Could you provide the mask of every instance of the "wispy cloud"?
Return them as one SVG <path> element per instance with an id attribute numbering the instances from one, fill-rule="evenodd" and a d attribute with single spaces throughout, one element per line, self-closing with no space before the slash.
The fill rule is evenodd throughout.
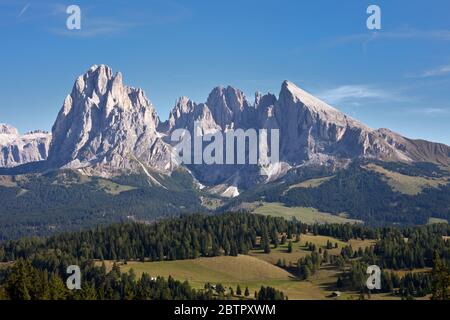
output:
<path id="1" fill-rule="evenodd" d="M 68 16 L 66 11 L 68 4 L 52 0 L 26 1 L 0 0 L 0 25 L 14 26 L 16 24 L 28 24 L 59 36 L 76 37 L 90 37 L 121 34 L 134 29 L 155 26 L 165 25 L 177 23 L 191 17 L 192 13 L 189 8 L 176 2 L 171 0 L 163 1 L 153 1 L 151 6 L 145 10 L 137 10 L 133 7 L 130 7 L 126 1 L 118 1 L 117 6 L 107 6 L 101 3 L 91 2 L 80 5 L 81 11 L 81 30 L 67 30 L 65 22 Z"/>
<path id="2" fill-rule="evenodd" d="M 141 11 L 132 10 L 124 6 L 120 13 L 114 12 L 105 12 L 101 10 L 95 5 L 85 6 L 81 7 L 82 11 L 82 22 L 81 30 L 68 30 L 60 27 L 51 29 L 51 32 L 58 35 L 73 37 L 91 37 L 107 35 L 114 35 L 123 33 L 133 29 L 159 25 L 165 25 L 179 22 L 191 16 L 191 11 L 187 8 L 173 1 L 163 1 L 161 7 L 156 7 L 151 10 Z"/>
<path id="3" fill-rule="evenodd" d="M 450 74 L 450 65 L 444 65 L 439 67 L 426 70 L 418 74 L 407 75 L 407 77 L 414 78 L 426 78 L 443 76 L 448 75 Z"/>
<path id="4" fill-rule="evenodd" d="M 334 45 L 356 42 L 361 42 L 365 43 L 373 41 L 382 40 L 409 40 L 407 39 L 416 40 L 431 40 L 450 41 L 450 30 L 428 30 L 408 29 L 403 30 L 393 31 L 383 31 L 355 34 L 344 36 L 338 37 L 330 41 L 330 44 L 336 44 Z"/>
<path id="5" fill-rule="evenodd" d="M 362 49 L 366 52 L 370 43 L 381 41 L 412 41 L 410 40 L 419 41 L 450 41 L 450 30 L 443 29 L 431 30 L 424 30 L 408 28 L 407 29 L 403 29 L 388 31 L 383 30 L 379 31 L 374 31 L 337 36 L 330 38 L 320 40 L 316 43 L 310 43 L 292 48 L 289 53 L 297 54 L 303 52 L 308 52 L 319 49 L 325 49 L 329 50 L 331 48 L 344 45 L 357 44 L 361 45 Z"/>
<path id="6" fill-rule="evenodd" d="M 399 94 L 395 94 L 389 91 L 381 89 L 366 85 L 345 85 L 319 92 L 316 95 L 325 101 L 331 104 L 336 104 L 347 103 L 355 105 L 359 105 L 360 101 L 369 99 L 374 100 L 397 100 L 401 98 Z"/>
<path id="7" fill-rule="evenodd" d="M 432 116 L 449 115 L 450 115 L 450 109 L 448 108 L 430 107 L 425 107 L 427 108 L 414 109 L 414 112 L 419 114 Z"/>
<path id="8" fill-rule="evenodd" d="M 26 4 L 20 12 L 18 16 L 19 17 L 21 17 L 27 10 L 30 6 L 29 2 L 28 4 Z"/>

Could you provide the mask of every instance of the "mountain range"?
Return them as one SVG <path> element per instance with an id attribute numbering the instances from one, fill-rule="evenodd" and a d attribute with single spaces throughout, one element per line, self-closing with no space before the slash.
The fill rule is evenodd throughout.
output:
<path id="1" fill-rule="evenodd" d="M 114 74 L 107 65 L 94 65 L 84 74 L 77 78 L 70 94 L 66 98 L 53 126 L 51 135 L 40 131 L 20 136 L 15 129 L 7 125 L 0 125 L 0 167 L 12 167 L 30 162 L 45 160 L 45 169 L 67 168 L 76 169 L 85 174 L 105 177 L 118 174 L 154 171 L 169 175 L 175 168 L 170 158 L 174 151 L 169 138 L 173 130 L 181 128 L 193 131 L 195 120 L 199 123 L 203 133 L 232 129 L 280 129 L 280 160 L 283 170 L 270 179 L 279 178 L 295 167 L 309 165 L 344 165 L 355 159 L 372 159 L 384 161 L 417 162 L 430 162 L 445 167 L 450 167 L 450 147 L 439 143 L 409 139 L 387 129 L 374 130 L 334 108 L 288 81 L 282 83 L 279 95 L 255 93 L 254 102 L 249 102 L 242 91 L 231 86 L 214 88 L 204 103 L 197 103 L 186 97 L 181 97 L 174 106 L 167 121 L 161 122 L 153 106 L 142 90 L 124 85 L 121 72 Z M 205 184 L 229 183 L 238 186 L 249 182 L 248 176 L 242 178 L 242 166 L 219 166 L 197 165 L 190 168 L 196 179 Z M 255 175 L 259 170 L 253 170 L 255 174 L 250 181 L 265 182 Z"/>
<path id="2" fill-rule="evenodd" d="M 317 98 L 288 81 L 282 82 L 279 95 L 256 93 L 251 102 L 242 91 L 230 86 L 213 88 L 205 103 L 197 103 L 186 97 L 178 98 L 166 121 L 162 122 L 143 90 L 125 85 L 121 72 L 114 73 L 107 65 L 94 65 L 85 73 L 77 78 L 71 92 L 65 99 L 50 133 L 37 131 L 20 135 L 16 129 L 6 124 L 0 124 L 0 199 L 4 205 L 0 212 L 0 225 L 6 226 L 8 237 L 15 236 L 15 224 L 25 224 L 27 230 L 41 230 L 40 234 L 55 229 L 126 218 L 137 219 L 205 210 L 210 211 L 242 208 L 243 203 L 262 201 L 282 202 L 287 205 L 318 208 L 329 213 L 346 215 L 373 223 L 425 223 L 429 217 L 450 218 L 448 187 L 450 167 L 450 147 L 444 144 L 406 138 L 388 129 L 372 129 Z M 171 161 L 177 149 L 169 136 L 177 129 L 194 130 L 194 123 L 198 124 L 203 134 L 236 129 L 278 129 L 280 139 L 279 166 L 263 175 L 257 165 L 181 165 Z M 304 189 L 301 181 L 318 178 L 321 182 L 313 181 L 314 188 Z M 64 223 L 65 211 L 71 213 L 71 224 Z"/>

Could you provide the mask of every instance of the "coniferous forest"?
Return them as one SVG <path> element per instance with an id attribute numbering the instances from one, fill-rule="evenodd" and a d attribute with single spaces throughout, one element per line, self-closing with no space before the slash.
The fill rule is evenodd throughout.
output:
<path id="1" fill-rule="evenodd" d="M 450 278 L 448 266 L 450 262 L 450 226 L 443 224 L 415 227 L 396 228 L 392 227 L 375 228 L 362 225 L 339 224 L 307 225 L 300 222 L 244 213 L 209 215 L 190 215 L 162 220 L 153 224 L 136 223 L 116 224 L 108 226 L 101 226 L 89 231 L 72 232 L 48 237 L 38 237 L 7 241 L 0 243 L 0 260 L 4 267 L 0 269 L 0 294 L 3 299 L 220 299 L 229 298 L 219 284 L 195 290 L 186 282 L 181 282 L 175 279 L 152 278 L 146 274 L 138 278 L 132 269 L 124 274 L 115 263 L 109 272 L 102 261 L 159 261 L 193 259 L 200 257 L 231 256 L 248 253 L 250 249 L 259 248 L 269 251 L 279 243 L 279 236 L 283 235 L 282 241 L 293 241 L 305 234 L 329 236 L 345 241 L 352 239 L 372 239 L 375 244 L 362 250 L 354 250 L 350 245 L 341 248 L 339 255 L 329 255 L 327 249 L 335 248 L 334 243 L 328 243 L 325 250 L 309 244 L 310 255 L 298 261 L 296 271 L 280 262 L 280 267 L 290 270 L 301 279 L 305 280 L 312 276 L 322 264 L 327 263 L 342 268 L 342 273 L 337 282 L 336 287 L 364 291 L 367 265 L 377 264 L 382 268 L 382 292 L 391 292 L 406 298 L 430 295 L 435 298 L 448 298 L 448 293 L 442 289 Z M 69 291 L 65 286 L 66 267 L 74 264 L 80 266 L 84 278 L 82 290 Z M 251 298 L 263 299 L 286 299 L 285 295 L 273 288 L 264 287 Z M 411 270 L 429 267 L 433 272 L 425 273 L 408 272 L 403 278 L 397 275 L 394 270 Z"/>

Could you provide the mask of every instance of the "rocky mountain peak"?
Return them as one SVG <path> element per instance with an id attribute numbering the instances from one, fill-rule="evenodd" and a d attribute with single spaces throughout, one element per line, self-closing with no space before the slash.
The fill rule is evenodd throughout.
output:
<path id="1" fill-rule="evenodd" d="M 113 74 L 112 69 L 104 65 L 98 66 L 94 65 L 84 74 L 78 77 L 71 94 L 67 97 L 52 129 L 53 138 L 49 153 L 49 162 L 52 166 L 73 168 L 98 167 L 101 173 L 108 168 L 112 170 L 121 169 L 129 169 L 137 164 L 153 166 L 159 170 L 166 170 L 167 163 L 162 163 L 161 159 L 166 155 L 156 155 L 155 150 L 161 150 L 165 148 L 156 130 L 159 120 L 154 108 L 141 89 L 137 89 L 123 85 L 122 73 Z"/>
<path id="2" fill-rule="evenodd" d="M 210 110 L 216 123 L 223 129 L 231 126 L 232 123 L 237 124 L 243 120 L 243 114 L 249 106 L 249 104 L 243 92 L 233 87 L 229 86 L 225 88 L 220 86 L 213 89 L 209 95 L 206 104 Z"/>
<path id="3" fill-rule="evenodd" d="M 20 135 L 17 129 L 7 124 L 0 124 L 0 167 L 13 167 L 31 162 L 45 160 L 47 157 L 51 138 L 50 134 L 44 131 L 35 131 L 29 132 L 23 135 Z"/>
<path id="4" fill-rule="evenodd" d="M 355 120 L 306 91 L 300 88 L 290 81 L 285 80 L 282 84 L 279 97 L 279 106 L 288 106 L 296 108 L 305 109 L 311 116 L 320 118 L 323 121 L 333 123 L 340 126 L 349 126 L 362 128 L 366 130 L 370 130 L 368 127 Z M 283 113 L 283 110 L 279 111 Z"/>
<path id="5" fill-rule="evenodd" d="M 4 123 L 0 123 L 0 134 L 8 134 L 17 135 L 19 134 L 18 130 L 14 127 L 10 125 Z"/>

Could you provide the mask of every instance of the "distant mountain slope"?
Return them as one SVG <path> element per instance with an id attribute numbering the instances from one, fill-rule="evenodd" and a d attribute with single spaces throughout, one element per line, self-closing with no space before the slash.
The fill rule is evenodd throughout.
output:
<path id="1" fill-rule="evenodd" d="M 133 175 L 117 176 L 112 179 L 85 176 L 72 170 L 60 170 L 46 173 L 14 176 L 0 176 L 0 240 L 32 235 L 44 235 L 85 228 L 89 228 L 101 224 L 108 224 L 113 222 L 130 221 L 151 222 L 163 217 L 190 213 L 207 212 L 201 205 L 198 193 L 193 184 L 192 177 L 182 170 L 176 170 L 169 176 L 160 175 L 152 172 L 158 180 L 153 183 L 148 180 L 145 175 Z"/>
<path id="2" fill-rule="evenodd" d="M 292 208 L 301 207 L 312 208 L 337 215 L 344 214 L 349 218 L 361 220 L 370 225 L 407 225 L 426 224 L 430 218 L 439 218 L 450 222 L 450 173 L 439 169 L 436 165 L 419 163 L 415 165 L 377 161 L 356 161 L 344 169 L 336 170 L 322 166 L 297 168 L 295 173 L 291 172 L 279 181 L 257 186 L 240 194 L 240 196 L 228 202 L 218 211 L 222 212 L 235 211 L 235 208 L 245 207 L 244 204 L 259 202 L 282 203 Z M 322 178 L 320 183 L 309 184 L 308 182 Z"/>
<path id="3" fill-rule="evenodd" d="M 23 135 L 20 135 L 17 129 L 7 124 L 0 124 L 0 167 L 13 167 L 31 162 L 44 160 L 48 157 L 48 152 L 51 139 L 51 134 L 43 131 L 36 131 L 27 133 Z"/>

